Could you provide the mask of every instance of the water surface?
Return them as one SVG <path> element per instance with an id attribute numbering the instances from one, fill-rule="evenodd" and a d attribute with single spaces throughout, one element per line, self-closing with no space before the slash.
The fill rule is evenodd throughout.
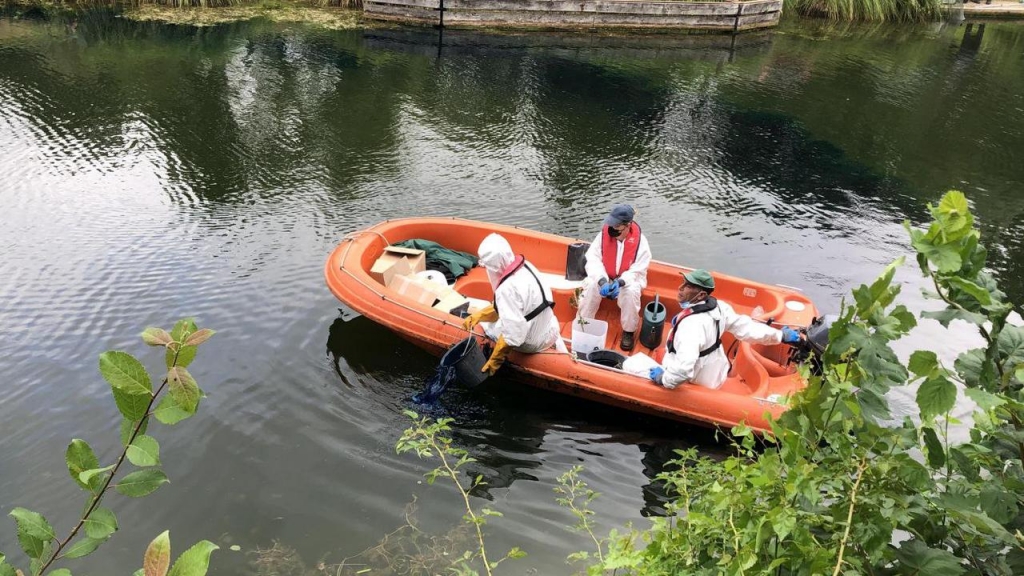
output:
<path id="1" fill-rule="evenodd" d="M 1024 201 L 1019 151 L 1024 150 L 1024 29 L 1014 25 L 834 28 L 795 23 L 773 33 L 727 38 L 607 38 L 446 34 L 439 48 L 436 32 L 366 31 L 334 32 L 257 22 L 204 29 L 136 23 L 95 12 L 70 20 L 0 20 L 0 365 L 4 374 L 0 407 L 0 512 L 20 504 L 42 511 L 65 534 L 82 498 L 66 475 L 62 454 L 70 437 L 86 438 L 107 461 L 117 451 L 117 416 L 95 360 L 104 349 L 128 349 L 155 369 L 161 363 L 135 336 L 142 328 L 189 316 L 220 332 L 203 350 L 192 371 L 209 394 L 196 418 L 173 428 L 154 428 L 172 482 L 147 499 L 110 498 L 123 529 L 75 573 L 126 573 L 139 565 L 147 541 L 169 527 L 176 551 L 203 537 L 218 542 L 214 574 L 249 574 L 246 552 L 278 542 L 295 549 L 309 565 L 355 553 L 403 523 L 403 506 L 417 496 L 424 525 L 442 530 L 459 521 L 459 500 L 451 488 L 418 483 L 431 464 L 393 453 L 413 393 L 431 371 L 435 360 L 365 319 L 344 322 L 322 279 L 323 260 L 344 234 L 392 216 L 457 215 L 590 239 L 611 203 L 632 201 L 657 258 L 802 288 L 825 310 L 907 250 L 902 221 L 925 222 L 924 205 L 952 187 L 968 193 L 983 227 L 999 277 L 1018 303 L 1024 299 Z M 664 511 L 653 477 L 676 448 L 698 445 L 709 455 L 723 452 L 711 433 L 528 389 L 499 377 L 477 391 L 452 390 L 434 414 L 455 417 L 457 442 L 471 452 L 488 484 L 477 499 L 506 514 L 490 526 L 496 552 L 517 544 L 531 553 L 504 573 L 570 574 L 563 557 L 588 542 L 562 528 L 574 520 L 553 502 L 555 479 L 575 463 L 585 465 L 584 479 L 602 495 L 595 504 L 602 531 Z M 949 359 L 973 339 L 925 322 L 900 349 L 931 346 Z M 920 276 L 908 266 L 897 275 L 911 308 L 922 309 Z M 18 557 L 13 522 L 0 532 L 0 550 Z M 899 411 L 909 413 L 913 396 L 896 396 Z"/>

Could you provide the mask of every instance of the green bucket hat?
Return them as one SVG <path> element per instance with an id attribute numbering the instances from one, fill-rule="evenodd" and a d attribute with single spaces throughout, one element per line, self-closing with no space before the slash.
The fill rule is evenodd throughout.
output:
<path id="1" fill-rule="evenodd" d="M 697 269 L 683 274 L 685 280 L 689 283 L 707 290 L 711 291 L 715 289 L 715 283 L 712 275 L 707 270 L 701 269 Z"/>

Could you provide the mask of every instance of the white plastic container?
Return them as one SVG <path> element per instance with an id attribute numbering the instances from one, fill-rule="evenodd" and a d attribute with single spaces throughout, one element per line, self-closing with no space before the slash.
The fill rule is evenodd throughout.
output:
<path id="1" fill-rule="evenodd" d="M 608 330 L 608 325 L 606 321 L 594 319 L 587 319 L 585 325 L 581 326 L 579 322 L 574 320 L 572 326 L 572 334 L 571 339 L 572 351 L 580 355 L 586 354 L 595 350 L 604 348 Z"/>

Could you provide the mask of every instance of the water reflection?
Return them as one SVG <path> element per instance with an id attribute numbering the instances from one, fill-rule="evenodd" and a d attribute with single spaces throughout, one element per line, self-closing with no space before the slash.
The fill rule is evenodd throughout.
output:
<path id="1" fill-rule="evenodd" d="M 69 437 L 100 429 L 112 412 L 94 360 L 104 348 L 130 348 L 140 327 L 191 314 L 221 332 L 198 370 L 211 393 L 192 429 L 160 438 L 166 460 L 182 468 L 148 513 L 126 508 L 139 529 L 118 534 L 118 553 L 85 559 L 93 573 L 116 572 L 163 529 L 204 538 L 226 534 L 247 549 L 281 538 L 309 560 L 340 547 L 354 554 L 401 523 L 401 505 L 428 489 L 417 483 L 431 464 L 393 454 L 394 441 L 409 424 L 403 413 L 437 360 L 363 317 L 344 322 L 323 283 L 322 262 L 343 234 L 390 217 L 452 213 L 590 239 L 611 202 L 632 200 L 658 259 L 708 267 L 755 279 L 801 286 L 825 311 L 907 249 L 901 220 L 921 221 L 924 203 L 955 187 L 967 192 L 991 246 L 992 265 L 1012 299 L 1024 301 L 1024 174 L 1015 154 L 1024 147 L 1023 29 L 1013 26 L 786 26 L 774 33 L 728 37 L 617 37 L 445 33 L 440 48 L 433 31 L 323 31 L 259 22 L 201 28 L 140 23 L 89 11 L 69 20 L 0 20 L 0 249 L 0 319 L 6 331 L 0 345 L 8 387 L 0 419 L 22 423 L 27 416 L 53 424 L 0 438 L 2 501 L 56 508 L 65 472 L 44 454 L 61 453 Z M 571 522 L 552 501 L 557 476 L 582 463 L 586 482 L 601 493 L 599 516 L 608 528 L 664 512 L 664 497 L 654 479 L 677 449 L 695 445 L 715 456 L 722 450 L 712 433 L 574 400 L 500 377 L 476 390 L 450 389 L 434 415 L 457 418 L 456 441 L 479 460 L 473 469 L 489 482 L 478 494 L 506 513 L 494 537 L 531 551 L 523 571 L 559 572 L 566 553 L 586 546 L 560 529 Z M 458 501 L 450 490 L 431 490 L 423 517 L 458 523 Z M 964 341 L 923 323 L 917 344 L 934 345 L 948 359 Z M 911 305 L 919 307 L 917 274 L 907 267 L 898 278 Z M 3 533 L 0 550 L 17 549 L 12 534 Z M 226 573 L 247 573 L 225 555 Z M 27 483 L 26 474 L 42 470 L 46 478 Z"/>

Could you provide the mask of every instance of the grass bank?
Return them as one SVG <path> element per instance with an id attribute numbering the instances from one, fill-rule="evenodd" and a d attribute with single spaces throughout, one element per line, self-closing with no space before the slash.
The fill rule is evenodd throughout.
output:
<path id="1" fill-rule="evenodd" d="M 120 10 L 125 18 L 140 21 L 153 21 L 196 26 L 209 26 L 258 18 L 279 22 L 303 22 L 334 30 L 349 29 L 366 26 L 361 17 L 361 0 L 170 0 L 164 1 L 106 0 L 63 1 L 59 0 L 0 0 L 0 9 L 40 12 L 46 14 L 95 8 L 115 8 Z"/>
<path id="2" fill-rule="evenodd" d="M 784 13 L 797 14 L 804 17 L 821 18 L 835 21 L 916 22 L 936 20 L 941 16 L 942 0 L 784 0 Z"/>

